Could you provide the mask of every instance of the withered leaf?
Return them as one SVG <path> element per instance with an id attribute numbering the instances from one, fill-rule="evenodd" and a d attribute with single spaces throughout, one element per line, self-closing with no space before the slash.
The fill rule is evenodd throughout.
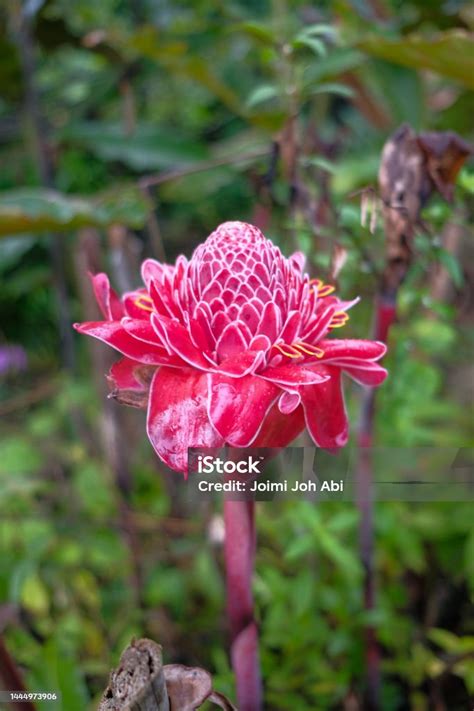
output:
<path id="1" fill-rule="evenodd" d="M 109 393 L 108 397 L 117 401 L 118 403 L 140 409 L 146 409 L 148 404 L 148 391 L 142 390 L 130 390 L 116 388 Z"/>
<path id="2" fill-rule="evenodd" d="M 189 667 L 179 664 L 171 664 L 163 667 L 170 704 L 171 711 L 195 711 L 208 699 L 212 692 L 212 678 L 210 674 L 203 669 L 196 667 Z"/>
<path id="3" fill-rule="evenodd" d="M 454 132 L 448 131 L 444 132 L 423 132 L 418 135 L 418 144 L 426 160 L 426 169 L 435 187 L 448 202 L 453 198 L 454 186 L 457 176 L 465 161 L 473 151 L 470 145 Z"/>

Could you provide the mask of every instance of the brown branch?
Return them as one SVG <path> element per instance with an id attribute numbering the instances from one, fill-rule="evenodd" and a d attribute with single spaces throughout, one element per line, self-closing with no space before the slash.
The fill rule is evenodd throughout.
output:
<path id="1" fill-rule="evenodd" d="M 41 382 L 26 393 L 22 393 L 5 401 L 0 404 L 0 418 L 30 407 L 35 404 L 51 397 L 57 391 L 57 383 L 48 381 L 49 382 Z"/>
<path id="2" fill-rule="evenodd" d="M 213 159 L 171 170 L 165 171 L 156 175 L 145 176 L 139 180 L 139 186 L 144 189 L 182 178 L 191 175 L 216 168 L 254 160 L 268 155 L 270 151 L 269 147 L 240 155 L 235 155 Z"/>

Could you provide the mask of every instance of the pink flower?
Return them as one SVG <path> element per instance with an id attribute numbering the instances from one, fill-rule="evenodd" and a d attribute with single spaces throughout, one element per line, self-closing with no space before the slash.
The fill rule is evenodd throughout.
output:
<path id="1" fill-rule="evenodd" d="M 303 271 L 304 257 L 300 252 L 287 258 L 255 227 L 238 221 L 221 224 L 195 251 L 190 261 L 181 255 L 173 266 L 146 259 L 141 269 L 145 286 L 118 299 L 104 273 L 92 277 L 96 297 L 106 321 L 75 324 L 78 331 L 98 338 L 118 350 L 125 357 L 113 365 L 109 376 L 118 401 L 147 408 L 147 434 L 158 456 L 175 471 L 187 472 L 187 448 L 231 446 L 280 447 L 288 445 L 306 426 L 319 447 L 332 448 L 343 446 L 349 437 L 341 379 L 342 370 L 363 385 L 378 386 L 388 374 L 377 362 L 385 353 L 385 344 L 376 341 L 328 338 L 329 334 L 348 320 L 347 310 L 358 301 L 344 302 L 332 294 L 334 288 L 310 277 Z"/>

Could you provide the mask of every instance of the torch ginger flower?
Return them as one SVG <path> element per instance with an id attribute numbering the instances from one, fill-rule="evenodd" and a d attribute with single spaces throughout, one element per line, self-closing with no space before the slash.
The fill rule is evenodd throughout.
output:
<path id="1" fill-rule="evenodd" d="M 388 373 L 376 362 L 386 353 L 385 344 L 376 341 L 333 338 L 331 333 L 348 321 L 347 310 L 358 301 L 343 302 L 333 294 L 334 288 L 308 276 L 303 270 L 304 256 L 298 252 L 287 258 L 254 226 L 237 221 L 220 225 L 196 250 L 189 261 L 181 255 L 173 266 L 146 259 L 141 269 L 145 287 L 125 294 L 120 301 L 104 273 L 92 277 L 96 297 L 106 321 L 75 324 L 77 331 L 93 336 L 117 349 L 124 357 L 112 366 L 109 376 L 114 388 L 112 395 L 126 404 L 147 407 L 147 434 L 158 456 L 173 470 L 187 472 L 187 448 L 232 446 L 281 447 L 288 445 L 306 426 L 316 445 L 327 448 L 341 447 L 347 442 L 348 430 L 341 379 L 342 371 L 364 385 L 374 386 L 382 383 Z"/>

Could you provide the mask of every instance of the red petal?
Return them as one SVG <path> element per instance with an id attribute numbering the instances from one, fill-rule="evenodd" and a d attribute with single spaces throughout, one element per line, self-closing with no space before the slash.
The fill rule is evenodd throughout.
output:
<path id="1" fill-rule="evenodd" d="M 250 445 L 256 437 L 267 414 L 279 393 L 279 389 L 274 385 L 252 375 L 248 375 L 237 379 L 229 377 L 223 374 L 209 374 L 209 403 L 208 408 L 209 418 L 218 432 L 230 445 L 238 447 L 245 447 Z"/>
<path id="2" fill-rule="evenodd" d="M 260 322 L 258 326 L 257 333 L 267 336 L 272 343 L 275 340 L 281 328 L 281 316 L 279 308 L 271 301 L 267 301 L 261 315 Z"/>
<path id="3" fill-rule="evenodd" d="M 127 317 L 122 319 L 121 323 L 127 333 L 137 340 L 152 344 L 164 348 L 164 345 L 149 321 L 145 321 L 141 319 L 134 319 Z"/>
<path id="4" fill-rule="evenodd" d="M 285 391 L 280 397 L 278 403 L 278 407 L 281 413 L 286 415 L 290 414 L 295 411 L 301 402 L 301 395 L 298 393 Z"/>
<path id="5" fill-rule="evenodd" d="M 235 377 L 239 378 L 255 371 L 260 364 L 264 357 L 263 353 L 259 351 L 257 352 L 249 350 L 238 354 L 237 356 L 227 359 L 218 366 L 212 369 L 213 372 L 218 372 L 231 377 Z"/>
<path id="6" fill-rule="evenodd" d="M 143 364 L 137 361 L 124 357 L 112 365 L 109 372 L 109 377 L 117 388 L 129 390 L 144 390 L 145 388 L 143 384 L 136 377 L 135 372 L 137 368 L 143 367 Z"/>
<path id="7" fill-rule="evenodd" d="M 283 365 L 279 366 L 266 368 L 259 376 L 265 379 L 280 385 L 294 386 L 321 383 L 328 379 L 329 376 L 325 373 L 311 367 L 302 365 Z"/>
<path id="8" fill-rule="evenodd" d="M 304 429 L 305 423 L 303 408 L 301 406 L 289 415 L 282 414 L 279 409 L 276 403 L 271 409 L 264 422 L 259 434 L 252 444 L 253 447 L 260 447 L 279 448 L 288 446 Z"/>
<path id="9" fill-rule="evenodd" d="M 360 368 L 350 368 L 343 365 L 343 371 L 356 381 L 361 384 L 369 386 L 377 386 L 383 383 L 388 374 L 387 370 L 377 364 L 372 363 L 370 368 L 366 367 Z"/>
<path id="10" fill-rule="evenodd" d="M 173 470 L 187 473 L 188 463 L 188 448 L 210 448 L 223 446 L 224 440 L 216 433 L 209 420 L 207 413 L 207 375 L 187 368 L 176 370 L 163 367 L 158 370 L 153 379 L 150 391 L 147 421 L 147 434 L 158 456 Z"/>
<path id="11" fill-rule="evenodd" d="M 151 321 L 153 326 L 159 335 L 164 335 L 169 346 L 174 353 L 187 363 L 199 369 L 207 370 L 210 364 L 203 356 L 201 352 L 192 344 L 190 337 L 186 329 L 180 323 L 152 313 Z"/>
<path id="12" fill-rule="evenodd" d="M 335 448 L 344 446 L 348 438 L 348 425 L 342 389 L 340 369 L 332 367 L 324 367 L 324 371 L 331 377 L 322 384 L 305 386 L 300 389 L 307 427 L 312 438 L 318 446 L 326 448 Z"/>
<path id="13" fill-rule="evenodd" d="M 125 293 L 123 296 L 124 314 L 132 318 L 137 319 L 145 320 L 149 321 L 152 308 L 151 303 L 149 308 L 147 302 L 149 298 L 146 289 L 141 289 L 139 290 Z M 147 308 L 140 307 L 137 302 L 141 297 L 148 297 L 142 302 Z"/>
<path id="14" fill-rule="evenodd" d="M 300 313 L 296 311 L 292 311 L 289 315 L 283 328 L 279 335 L 279 339 L 284 343 L 290 344 L 294 341 L 300 325 L 301 319 Z"/>
<path id="15" fill-rule="evenodd" d="M 347 339 L 327 339 L 319 342 L 317 346 L 325 350 L 324 361 L 336 359 L 339 361 L 342 358 L 353 358 L 372 361 L 377 360 L 385 355 L 387 349 L 385 344 L 379 341 Z"/>
<path id="16" fill-rule="evenodd" d="M 104 321 L 100 322 L 87 322 L 79 324 L 74 324 L 74 328 L 79 332 L 92 336 L 108 344 L 126 356 L 145 364 L 156 365 L 167 363 L 169 359 L 164 348 L 147 343 L 136 339 L 126 332 L 120 321 Z"/>
<path id="17" fill-rule="evenodd" d="M 174 266 L 160 263 L 153 259 L 147 259 L 142 263 L 141 272 L 142 279 L 148 288 L 152 281 L 156 281 L 158 284 L 162 284 L 165 280 L 165 276 L 171 278 L 174 272 Z"/>
<path id="18" fill-rule="evenodd" d="M 238 323 L 232 322 L 225 327 L 216 344 L 216 352 L 220 361 L 237 356 L 240 353 L 246 350 L 248 345 Z"/>
<path id="19" fill-rule="evenodd" d="M 119 298 L 114 290 L 110 287 L 110 283 L 108 277 L 105 273 L 100 273 L 96 275 L 89 274 L 91 279 L 94 292 L 97 302 L 104 316 L 108 320 L 116 320 L 121 318 L 124 314 L 124 308 Z"/>

